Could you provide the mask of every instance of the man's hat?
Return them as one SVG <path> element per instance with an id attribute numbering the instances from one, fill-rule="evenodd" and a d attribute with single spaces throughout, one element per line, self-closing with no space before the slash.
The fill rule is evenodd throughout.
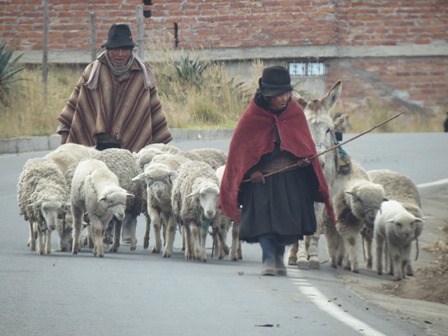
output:
<path id="1" fill-rule="evenodd" d="M 113 24 L 109 30 L 107 42 L 101 47 L 106 47 L 106 49 L 127 48 L 135 47 L 137 45 L 133 41 L 131 31 L 127 24 Z"/>
<path id="2" fill-rule="evenodd" d="M 291 80 L 289 72 L 285 67 L 281 66 L 270 66 L 263 70 L 262 76 L 259 80 L 259 87 L 261 91 L 264 96 L 275 97 L 285 92 L 294 90 L 291 84 Z"/>

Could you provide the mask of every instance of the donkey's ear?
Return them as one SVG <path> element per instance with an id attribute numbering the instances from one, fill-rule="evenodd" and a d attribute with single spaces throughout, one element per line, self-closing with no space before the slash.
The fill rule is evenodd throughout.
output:
<path id="1" fill-rule="evenodd" d="M 296 101 L 304 110 L 307 104 L 307 101 L 300 95 L 298 91 L 294 90 L 292 92 L 292 96 L 295 101 Z"/>
<path id="2" fill-rule="evenodd" d="M 338 80 L 328 92 L 321 100 L 322 103 L 325 109 L 328 111 L 335 105 L 340 96 L 342 89 L 342 81 Z"/>

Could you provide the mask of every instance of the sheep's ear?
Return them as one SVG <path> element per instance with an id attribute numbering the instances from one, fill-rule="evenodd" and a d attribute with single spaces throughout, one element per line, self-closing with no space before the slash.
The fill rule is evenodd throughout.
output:
<path id="1" fill-rule="evenodd" d="M 189 197 L 194 196 L 198 194 L 199 194 L 199 188 L 194 188 L 196 189 L 193 189 L 191 193 L 188 195 L 186 196 Z"/>
<path id="2" fill-rule="evenodd" d="M 145 173 L 142 173 L 136 176 L 137 177 L 132 178 L 132 181 L 136 181 L 140 182 L 145 180 L 145 175 L 146 177 Z"/>
<path id="3" fill-rule="evenodd" d="M 129 198 L 134 198 L 135 196 L 134 195 L 130 193 L 126 193 L 126 197 Z"/>
<path id="4" fill-rule="evenodd" d="M 102 194 L 103 195 L 99 195 L 98 200 L 98 202 L 102 201 L 106 201 L 107 197 L 106 195 Z"/>
<path id="5" fill-rule="evenodd" d="M 174 180 L 177 176 L 177 172 L 175 171 L 171 171 L 169 174 L 169 179 L 172 184 Z"/>
<path id="6" fill-rule="evenodd" d="M 71 204 L 72 203 L 67 202 L 63 202 L 63 206 L 62 204 L 64 212 L 68 212 L 70 210 Z"/>
<path id="7" fill-rule="evenodd" d="M 383 202 L 385 202 L 389 201 L 389 199 L 385 197 L 383 198 Z"/>
<path id="8" fill-rule="evenodd" d="M 346 193 L 352 196 L 355 196 L 355 193 L 351 191 L 346 191 Z"/>

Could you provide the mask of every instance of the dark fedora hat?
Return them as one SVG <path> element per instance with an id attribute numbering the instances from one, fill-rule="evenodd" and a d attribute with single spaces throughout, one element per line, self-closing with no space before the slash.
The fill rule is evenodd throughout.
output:
<path id="1" fill-rule="evenodd" d="M 263 70 L 262 76 L 259 80 L 259 88 L 263 95 L 270 97 L 275 97 L 285 92 L 294 90 L 291 84 L 291 80 L 289 72 L 285 67 L 281 66 L 270 66 Z"/>
<path id="2" fill-rule="evenodd" d="M 101 47 L 106 47 L 106 49 L 127 48 L 131 48 L 136 46 L 132 39 L 132 36 L 130 28 L 127 24 L 113 24 L 109 30 L 107 42 Z"/>

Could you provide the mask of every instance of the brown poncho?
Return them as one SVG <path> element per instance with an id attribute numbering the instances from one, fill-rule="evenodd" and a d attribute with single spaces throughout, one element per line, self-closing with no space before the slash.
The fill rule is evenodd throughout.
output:
<path id="1" fill-rule="evenodd" d="M 96 88 L 89 89 L 86 84 L 94 67 L 95 62 L 90 63 L 86 68 L 58 119 L 61 124 L 57 132 L 69 131 L 67 142 L 82 144 L 88 146 L 96 146 L 96 134 L 102 133 L 109 134 L 121 142 L 121 147 L 133 151 L 137 151 L 150 143 L 168 143 L 172 139 L 156 88 L 154 79 L 145 88 L 144 73 L 140 63 L 135 58 L 128 73 L 118 81 L 107 64 L 106 57 L 103 53 L 98 59 L 100 67 L 96 69 L 98 73 Z M 153 77 L 148 66 L 146 71 Z"/>

